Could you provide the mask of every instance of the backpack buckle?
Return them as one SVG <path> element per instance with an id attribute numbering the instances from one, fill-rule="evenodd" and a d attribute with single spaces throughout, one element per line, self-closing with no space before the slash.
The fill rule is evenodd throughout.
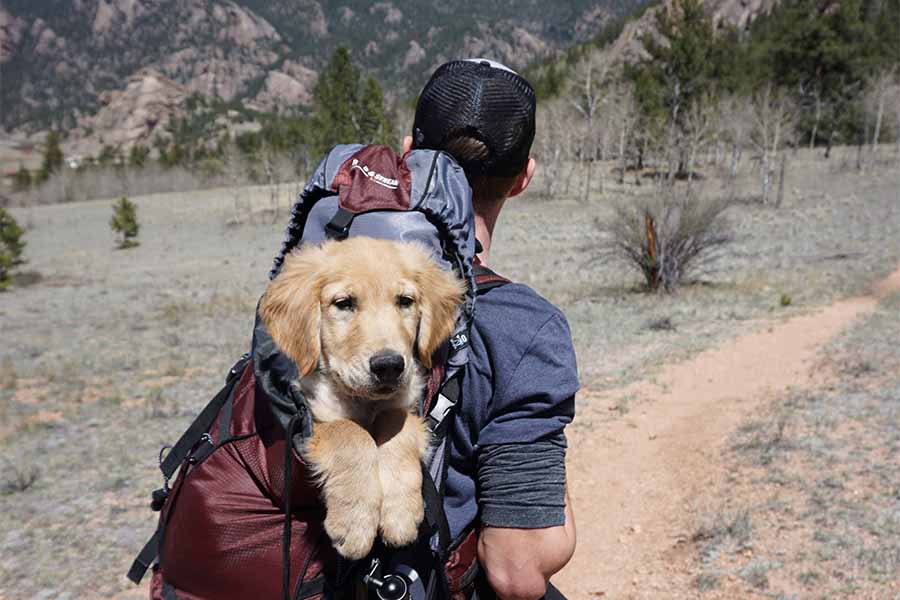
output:
<path id="1" fill-rule="evenodd" d="M 338 208 L 331 220 L 325 226 L 325 233 L 327 238 L 337 240 L 343 240 L 349 237 L 349 230 L 355 215 L 351 212 L 343 208 Z"/>
<path id="2" fill-rule="evenodd" d="M 152 492 L 151 509 L 155 512 L 161 511 L 169 495 L 169 488 L 168 486 L 157 489 Z"/>

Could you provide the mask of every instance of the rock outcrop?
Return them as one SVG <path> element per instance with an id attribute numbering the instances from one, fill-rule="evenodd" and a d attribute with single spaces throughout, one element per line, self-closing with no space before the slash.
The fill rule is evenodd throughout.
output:
<path id="1" fill-rule="evenodd" d="M 101 108 L 95 115 L 83 118 L 79 126 L 73 133 L 71 142 L 67 145 L 70 154 L 95 155 L 103 145 L 109 145 L 126 151 L 136 144 L 150 145 L 156 136 L 167 137 L 165 129 L 172 119 L 185 113 L 183 105 L 190 92 L 187 88 L 172 81 L 154 69 L 145 69 L 131 76 L 122 90 L 102 92 L 99 96 Z"/>

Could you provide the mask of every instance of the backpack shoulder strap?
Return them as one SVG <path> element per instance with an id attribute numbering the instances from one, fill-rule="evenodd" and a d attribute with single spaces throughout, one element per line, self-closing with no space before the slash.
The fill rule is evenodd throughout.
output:
<path id="1" fill-rule="evenodd" d="M 460 372 L 446 381 L 435 390 L 434 399 L 426 404 L 425 418 L 429 429 L 440 438 L 446 432 L 438 430 L 448 413 L 456 407 L 460 396 Z M 477 295 L 482 295 L 493 289 L 509 283 L 511 281 L 478 263 L 473 268 Z M 467 338 L 463 343 L 468 343 Z M 469 332 L 465 332 L 466 338 Z"/>
<path id="2" fill-rule="evenodd" d="M 233 389 L 249 360 L 249 354 L 245 354 L 229 371 L 225 386 L 220 391 L 207 405 L 163 459 L 159 467 L 166 480 L 170 479 L 176 470 L 184 461 L 192 450 L 208 431 L 220 412 L 232 396 Z M 230 423 L 231 406 L 227 405 L 228 420 L 223 423 Z M 220 436 L 228 434 L 224 432 L 220 432 Z"/>
<path id="3" fill-rule="evenodd" d="M 497 287 L 511 283 L 510 280 L 496 273 L 490 269 L 480 264 L 476 264 L 473 269 L 475 277 L 476 286 L 478 295 L 481 295 Z"/>

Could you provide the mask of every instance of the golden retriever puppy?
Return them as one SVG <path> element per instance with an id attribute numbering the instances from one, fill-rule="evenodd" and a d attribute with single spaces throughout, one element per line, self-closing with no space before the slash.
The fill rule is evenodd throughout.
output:
<path id="1" fill-rule="evenodd" d="M 351 560 L 367 556 L 379 531 L 386 543 L 399 547 L 415 541 L 423 513 L 421 462 L 428 447 L 428 434 L 421 420 L 412 413 L 424 391 L 424 370 L 431 367 L 432 354 L 451 335 L 464 292 L 463 283 L 434 263 L 425 250 L 417 245 L 362 237 L 303 247 L 287 257 L 279 275 L 271 282 L 260 304 L 260 315 L 275 343 L 298 365 L 301 386 L 316 424 L 301 454 L 320 481 L 326 509 L 325 528 L 338 552 Z"/>

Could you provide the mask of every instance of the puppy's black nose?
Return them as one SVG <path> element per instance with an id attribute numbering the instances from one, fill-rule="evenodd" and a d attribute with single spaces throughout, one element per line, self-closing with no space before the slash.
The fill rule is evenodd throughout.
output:
<path id="1" fill-rule="evenodd" d="M 392 352 L 382 352 L 370 358 L 370 370 L 379 383 L 386 384 L 396 383 L 404 371 L 405 363 L 404 358 L 399 354 Z"/>

